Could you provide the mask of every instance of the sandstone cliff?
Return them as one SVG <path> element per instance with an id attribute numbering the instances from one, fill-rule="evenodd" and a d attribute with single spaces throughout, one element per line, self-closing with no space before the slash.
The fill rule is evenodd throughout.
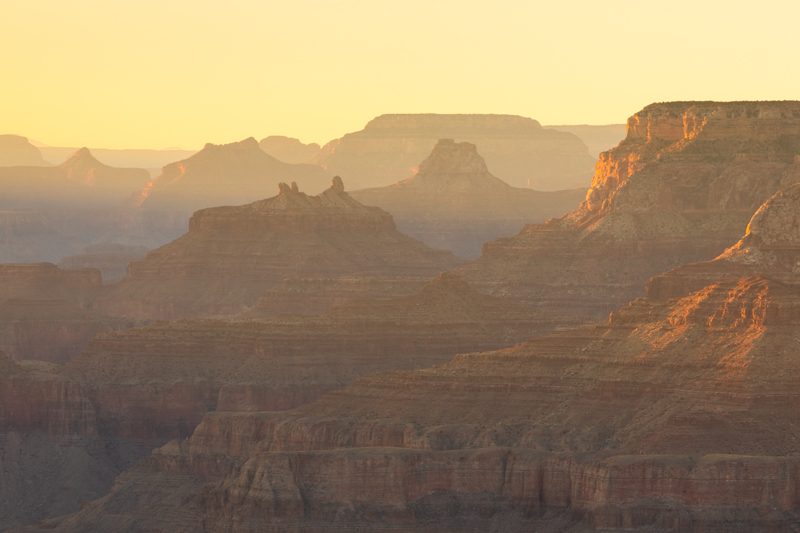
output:
<path id="1" fill-rule="evenodd" d="M 434 247 L 448 249 L 463 257 L 477 257 L 484 242 L 503 236 L 513 235 L 527 223 L 540 222 L 561 215 L 578 206 L 585 193 L 580 189 L 549 192 L 513 187 L 491 174 L 474 144 L 443 139 L 438 142 L 431 153 L 420 165 L 416 174 L 391 186 L 353 191 L 352 196 L 364 204 L 378 206 L 391 213 L 402 231 Z"/>
<path id="2" fill-rule="evenodd" d="M 650 105 L 629 119 L 627 137 L 619 146 L 600 155 L 593 182 L 581 207 L 558 220 L 526 227 L 516 236 L 487 243 L 480 259 L 462 269 L 463 275 L 486 290 L 502 294 L 515 294 L 541 308 L 544 314 L 550 309 L 572 310 L 575 322 L 599 317 L 637 295 L 649 277 L 678 265 L 712 258 L 741 235 L 752 212 L 779 188 L 800 180 L 800 102 L 679 102 Z"/>
<path id="3" fill-rule="evenodd" d="M 584 144 L 572 134 L 543 129 L 537 121 L 525 117 L 509 115 L 472 115 L 399 114 L 379 116 L 368 123 L 363 130 L 348 134 L 325 145 L 318 161 L 328 172 L 342 175 L 357 188 L 385 186 L 410 175 L 416 167 L 431 151 L 439 139 L 447 138 L 474 143 L 486 159 L 490 171 L 516 187 L 530 187 L 541 190 L 559 190 L 585 186 L 591 173 L 591 158 Z"/>
<path id="4" fill-rule="evenodd" d="M 280 184 L 280 193 L 272 198 L 237 207 L 222 207 L 200 210 L 192 216 L 187 233 L 175 241 L 152 252 L 141 261 L 130 263 L 128 277 L 103 298 L 103 307 L 113 313 L 144 318 L 168 318 L 239 312 L 255 303 L 267 290 L 276 286 L 285 279 L 311 277 L 329 279 L 340 277 L 378 278 L 396 278 L 419 281 L 455 265 L 457 261 L 451 254 L 433 250 L 397 231 L 391 216 L 381 209 L 360 204 L 346 193 L 341 179 L 337 177 L 330 188 L 316 197 L 299 192 L 297 185 Z"/>
<path id="5" fill-rule="evenodd" d="M 522 531 L 526 530 L 713 531 L 789 530 L 798 519 L 800 470 L 796 455 L 798 363 L 795 338 L 800 316 L 800 184 L 774 195 L 752 218 L 745 236 L 713 261 L 685 266 L 653 279 L 645 296 L 616 311 L 604 325 L 567 330 L 499 351 L 459 355 L 440 367 L 370 376 L 289 412 L 220 412 L 207 415 L 189 440 L 164 447 L 144 464 L 118 479 L 113 491 L 75 515 L 47 524 L 50 529 L 70 531 L 116 523 L 120 529 L 190 530 L 200 526 L 215 531 L 367 529 L 388 523 L 405 531 Z M 138 502 L 159 501 L 158 515 Z"/>

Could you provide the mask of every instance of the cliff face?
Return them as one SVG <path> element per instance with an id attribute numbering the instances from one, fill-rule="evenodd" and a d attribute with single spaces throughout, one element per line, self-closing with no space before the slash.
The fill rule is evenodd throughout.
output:
<path id="1" fill-rule="evenodd" d="M 0 167 L 11 166 L 47 166 L 47 162 L 43 159 L 40 151 L 24 137 L 15 135 L 0 135 Z"/>
<path id="2" fill-rule="evenodd" d="M 59 375 L 55 366 L 30 362 L 14 363 L 0 354 L 0 469 L 3 473 L 0 485 L 0 526 L 3 530 L 51 516 L 77 511 L 82 503 L 98 497 L 108 491 L 115 476 L 140 454 L 127 452 L 117 443 L 105 442 L 99 437 L 95 411 L 87 392 L 82 386 Z"/>
<path id="3" fill-rule="evenodd" d="M 95 270 L 64 271 L 51 264 L 0 264 L 0 349 L 13 359 L 30 359 L 54 362 L 64 362 L 77 355 L 96 334 L 125 326 L 121 321 L 105 317 L 91 310 L 91 304 L 101 290 L 99 272 Z"/>
<path id="4" fill-rule="evenodd" d="M 513 187 L 491 174 L 474 144 L 443 139 L 438 142 L 431 153 L 420 165 L 417 174 L 390 186 L 352 192 L 353 197 L 365 204 L 378 206 L 390 212 L 402 230 L 432 246 L 451 250 L 463 257 L 477 257 L 483 243 L 501 236 L 512 235 L 527 223 L 538 222 L 563 214 L 579 204 L 584 194 L 580 189 L 552 192 L 545 192 Z"/>
<path id="5" fill-rule="evenodd" d="M 459 355 L 439 367 L 369 376 L 289 412 L 220 412 L 207 415 L 189 440 L 164 447 L 144 465 L 125 475 L 105 498 L 50 526 L 63 530 L 103 526 L 113 516 L 125 531 L 143 523 L 154 529 L 188 530 L 200 523 L 210 530 L 231 531 L 365 528 L 388 523 L 408 531 L 556 530 L 567 527 L 621 531 L 714 531 L 787 530 L 798 518 L 796 441 L 799 370 L 795 337 L 800 318 L 800 184 L 775 195 L 752 217 L 745 237 L 712 261 L 685 266 L 653 279 L 646 296 L 621 308 L 603 325 L 563 331 L 502 350 Z M 181 484 L 182 514 L 154 513 L 133 501 L 160 501 L 166 511 L 175 502 L 170 483 L 189 476 L 192 481 Z"/>
<path id="6" fill-rule="evenodd" d="M 406 115 L 383 115 L 370 121 L 363 130 L 346 135 L 325 145 L 319 158 L 320 164 L 330 172 L 340 174 L 359 187 L 375 187 L 388 185 L 411 174 L 416 167 L 431 151 L 439 139 L 447 138 L 474 143 L 485 158 L 491 171 L 512 185 L 543 190 L 557 190 L 585 186 L 591 173 L 591 159 L 585 145 L 572 134 L 544 129 L 534 119 L 510 115 L 458 115 L 410 114 Z"/>
<path id="7" fill-rule="evenodd" d="M 629 119 L 627 138 L 616 148 L 600 155 L 593 180 L 581 207 L 558 220 L 526 227 L 516 236 L 487 243 L 480 259 L 463 269 L 464 276 L 491 291 L 519 295 L 544 309 L 570 309 L 577 321 L 600 316 L 638 294 L 648 277 L 685 263 L 710 259 L 739 237 L 753 211 L 778 189 L 800 179 L 800 104 L 795 102 L 692 103 L 694 102 L 651 105 Z"/>
<path id="8" fill-rule="evenodd" d="M 425 278 L 458 263 L 452 255 L 431 249 L 397 231 L 390 215 L 378 208 L 362 206 L 345 192 L 341 179 L 337 177 L 330 188 L 316 197 L 300 193 L 296 185 L 281 184 L 279 196 L 242 206 L 212 208 L 199 211 L 192 216 L 187 233 L 175 241 L 148 254 L 144 260 L 130 264 L 128 277 L 105 297 L 102 305 L 113 313 L 144 318 L 168 318 L 239 312 L 256 302 L 266 291 L 288 278 L 387 277 L 411 279 Z"/>
<path id="9" fill-rule="evenodd" d="M 102 336 L 95 339 L 81 356 L 67 364 L 63 372 L 92 390 L 102 426 L 119 437 L 163 443 L 170 438 L 185 438 L 208 411 L 252 411 L 289 409 L 308 402 L 359 377 L 388 370 L 417 368 L 436 364 L 463 350 L 509 345 L 528 337 L 532 329 L 529 311 L 509 301 L 479 294 L 462 280 L 450 274 L 442 274 L 413 296 L 353 302 L 336 308 L 324 316 L 271 319 L 261 317 L 258 308 L 239 320 L 192 320 L 164 322 Z"/>

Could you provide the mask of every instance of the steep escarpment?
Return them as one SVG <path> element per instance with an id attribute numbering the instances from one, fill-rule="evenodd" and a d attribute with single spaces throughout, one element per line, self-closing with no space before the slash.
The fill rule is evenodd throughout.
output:
<path id="1" fill-rule="evenodd" d="M 209 414 L 186 442 L 167 445 L 140 467 L 120 478 L 112 491 L 82 512 L 49 526 L 64 530 L 102 526 L 112 511 L 124 530 L 140 522 L 157 529 L 189 529 L 200 523 L 213 530 L 254 530 L 364 528 L 389 523 L 402 530 L 483 531 L 557 530 L 567 527 L 621 531 L 716 531 L 787 530 L 798 518 L 796 436 L 800 422 L 794 407 L 798 400 L 796 333 L 800 317 L 800 184 L 774 195 L 751 219 L 746 236 L 714 260 L 680 268 L 652 280 L 646 296 L 618 309 L 604 325 L 565 330 L 502 350 L 459 355 L 438 367 L 369 376 L 289 412 L 221 412 Z M 171 481 L 188 478 L 181 493 L 182 513 L 153 515 L 135 501 L 173 502 Z"/>
<path id="2" fill-rule="evenodd" d="M 5 134 L 0 136 L 0 166 L 47 166 L 47 164 L 38 148 L 32 144 L 27 138 L 16 135 Z"/>
<path id="3" fill-rule="evenodd" d="M 451 254 L 433 250 L 397 231 L 391 216 L 380 209 L 361 205 L 345 192 L 341 179 L 337 177 L 330 188 L 316 197 L 299 192 L 297 185 L 281 184 L 278 196 L 243 206 L 212 208 L 198 211 L 191 218 L 188 232 L 177 240 L 150 253 L 143 260 L 130 264 L 128 276 L 103 299 L 103 307 L 113 313 L 144 318 L 169 318 L 240 312 L 287 278 L 313 278 L 334 279 L 338 277 L 398 278 L 415 284 L 458 263 Z"/>
<path id="4" fill-rule="evenodd" d="M 103 427 L 112 428 L 117 436 L 158 441 L 187 436 L 207 412 L 215 410 L 230 411 L 284 410 L 312 401 L 324 393 L 339 388 L 361 376 L 383 371 L 418 368 L 440 363 L 456 353 L 471 349 L 505 346 L 528 337 L 533 330 L 528 310 L 514 302 L 480 294 L 453 274 L 442 274 L 411 296 L 353 302 L 333 309 L 328 314 L 315 317 L 262 318 L 258 308 L 237 320 L 190 320 L 163 322 L 97 337 L 81 356 L 67 364 L 63 372 L 92 390 Z"/>
<path id="5" fill-rule="evenodd" d="M 429 154 L 439 139 L 447 138 L 474 143 L 487 162 L 490 171 L 515 187 L 530 187 L 541 190 L 559 190 L 585 186 L 591 173 L 592 162 L 585 145 L 576 137 L 569 133 L 545 129 L 535 120 L 521 116 L 505 115 L 392 114 L 379 116 L 368 123 L 363 130 L 348 134 L 325 145 L 318 162 L 330 172 L 344 176 L 357 188 L 385 186 L 409 176 L 420 162 Z"/>
<path id="6" fill-rule="evenodd" d="M 513 187 L 491 174 L 474 144 L 444 139 L 438 142 L 431 153 L 420 165 L 416 174 L 391 186 L 353 191 L 352 196 L 364 204 L 381 207 L 393 215 L 401 230 L 431 246 L 448 249 L 463 257 L 478 257 L 483 243 L 501 236 L 513 235 L 527 223 L 540 222 L 563 214 L 579 205 L 584 194 L 582 189 L 549 192 Z"/>
<path id="7" fill-rule="evenodd" d="M 14 363 L 0 353 L 0 469 L 3 473 L 0 485 L 0 528 L 4 530 L 51 516 L 77 511 L 82 504 L 108 491 L 114 478 L 142 453 L 121 443 L 104 440 L 99 435 L 94 408 L 85 390 L 80 384 L 64 378 L 53 365 L 29 362 Z"/>
<path id="8" fill-rule="evenodd" d="M 13 359 L 30 359 L 54 362 L 64 362 L 77 355 L 96 334 L 123 327 L 123 321 L 103 316 L 92 309 L 92 304 L 101 289 L 99 272 L 95 270 L 64 271 L 51 264 L 0 264 L 0 349 Z"/>
<path id="9" fill-rule="evenodd" d="M 598 317 L 640 293 L 647 278 L 681 264 L 713 258 L 740 236 L 754 210 L 777 190 L 800 179 L 800 102 L 742 102 L 738 103 L 682 102 L 650 105 L 629 119 L 627 138 L 616 148 L 600 155 L 592 185 L 581 207 L 560 219 L 526 227 L 516 236 L 487 243 L 480 259 L 461 270 L 468 279 L 495 293 L 519 295 L 544 311 L 556 308 L 572 310 L 575 322 Z"/>

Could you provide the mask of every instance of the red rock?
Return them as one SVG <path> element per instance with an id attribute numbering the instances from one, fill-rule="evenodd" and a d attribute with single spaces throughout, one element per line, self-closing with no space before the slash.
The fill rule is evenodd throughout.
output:
<path id="1" fill-rule="evenodd" d="M 680 268 L 662 277 L 679 279 L 615 312 L 607 324 L 557 332 L 504 350 L 458 355 L 446 364 L 426 369 L 373 375 L 289 412 L 220 412 L 207 415 L 188 441 L 167 446 L 121 480 L 107 496 L 56 525 L 65 529 L 106 525 L 112 508 L 125 524 L 143 523 L 154 529 L 189 528 L 200 523 L 212 530 L 275 530 L 335 527 L 354 529 L 389 523 L 401 529 L 484 530 L 491 527 L 507 531 L 583 526 L 588 529 L 661 531 L 786 530 L 796 520 L 798 471 L 796 452 L 798 358 L 795 350 L 800 303 L 796 266 L 800 255 L 800 184 L 774 195 L 754 216 L 742 240 L 712 261 Z M 183 485 L 184 514 L 154 516 L 135 501 L 170 501 L 164 478 L 173 479 L 193 479 Z"/>
<path id="2" fill-rule="evenodd" d="M 586 199 L 580 208 L 558 220 L 526 227 L 516 236 L 487 243 L 480 258 L 460 271 L 480 288 L 498 294 L 515 295 L 540 308 L 545 315 L 555 309 L 572 314 L 574 323 L 596 319 L 640 294 L 647 278 L 682 264 L 711 259 L 740 237 L 753 211 L 780 188 L 800 180 L 800 159 L 796 153 L 800 142 L 800 102 L 679 102 L 650 105 L 628 120 L 628 136 L 619 146 L 601 155 Z"/>
<path id="3" fill-rule="evenodd" d="M 433 250 L 397 231 L 391 216 L 378 208 L 365 206 L 352 199 L 344 190 L 341 179 L 337 177 L 330 188 L 317 196 L 310 196 L 282 183 L 279 196 L 237 207 L 222 207 L 200 210 L 192 216 L 187 233 L 175 241 L 148 254 L 144 260 L 130 264 L 128 277 L 104 298 L 103 307 L 114 314 L 144 318 L 169 318 L 240 312 L 256 303 L 267 290 L 275 287 L 287 278 L 332 278 L 352 276 L 367 278 L 403 278 L 419 281 L 457 264 L 457 260 L 449 253 Z"/>

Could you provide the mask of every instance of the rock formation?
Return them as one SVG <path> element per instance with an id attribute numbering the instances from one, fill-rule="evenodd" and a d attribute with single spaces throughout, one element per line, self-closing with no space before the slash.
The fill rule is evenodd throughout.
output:
<path id="1" fill-rule="evenodd" d="M 352 196 L 364 204 L 378 206 L 391 213 L 402 231 L 436 248 L 448 249 L 463 257 L 477 257 L 484 242 L 503 236 L 513 235 L 527 223 L 540 222 L 561 215 L 578 206 L 584 195 L 583 189 L 548 192 L 513 187 L 491 174 L 474 144 L 444 139 L 438 142 L 431 153 L 420 165 L 415 175 L 389 186 L 352 192 Z"/>
<path id="2" fill-rule="evenodd" d="M 43 158 L 38 148 L 29 142 L 27 138 L 16 135 L 0 135 L 0 167 L 11 166 L 47 166 L 47 162 Z"/>
<path id="3" fill-rule="evenodd" d="M 143 259 L 149 250 L 145 247 L 119 244 L 114 243 L 92 245 L 84 248 L 80 253 L 62 258 L 59 263 L 60 267 L 67 270 L 96 269 L 101 271 L 103 283 L 112 283 L 120 281 L 125 277 L 129 263 Z"/>
<path id="4" fill-rule="evenodd" d="M 100 273 L 95 270 L 64 271 L 51 264 L 0 264 L 0 349 L 13 359 L 26 359 L 56 362 L 64 362 L 79 354 L 96 334 L 123 327 L 125 323 L 101 315 L 91 309 L 92 303 L 100 291 Z"/>
<path id="5" fill-rule="evenodd" d="M 499 351 L 459 355 L 440 367 L 370 376 L 289 412 L 219 412 L 207 415 L 190 439 L 163 447 L 143 464 L 119 478 L 112 492 L 74 515 L 46 524 L 50 531 L 101 529 L 113 523 L 120 529 L 189 530 L 200 526 L 213 531 L 368 529 L 389 524 L 405 531 L 559 531 L 563 530 L 644 531 L 788 531 L 798 521 L 800 466 L 796 453 L 799 361 L 796 334 L 800 316 L 800 184 L 774 195 L 752 218 L 745 237 L 714 260 L 682 267 L 653 279 L 645 296 L 614 312 L 606 324 L 563 331 Z M 154 514 L 150 502 L 159 502 Z"/>
<path id="6" fill-rule="evenodd" d="M 77 511 L 81 504 L 98 497 L 108 491 L 115 477 L 143 453 L 134 446 L 101 439 L 93 406 L 87 392 L 78 384 L 59 375 L 58 368 L 52 365 L 27 361 L 14 363 L 0 353 L 0 469 L 2 476 L 0 487 L 0 527 L 3 531 L 47 517 Z"/>
<path id="7" fill-rule="evenodd" d="M 573 314 L 575 322 L 598 318 L 637 295 L 649 277 L 679 265 L 712 258 L 741 235 L 752 212 L 780 187 L 800 180 L 800 102 L 679 102 L 650 105 L 629 119 L 627 137 L 618 147 L 600 156 L 591 188 L 580 208 L 557 220 L 525 227 L 518 235 L 485 244 L 481 258 L 462 269 L 464 275 L 483 289 L 499 294 L 514 294 L 541 308 L 544 315 L 557 308 Z"/>
<path id="8" fill-rule="evenodd" d="M 315 164 L 321 152 L 321 148 L 319 144 L 315 143 L 305 144 L 294 138 L 282 136 L 268 136 L 260 141 L 259 145 L 263 151 L 275 158 L 286 163 L 295 164 Z"/>
<path id="9" fill-rule="evenodd" d="M 510 115 L 459 115 L 410 114 L 406 115 L 382 115 L 369 122 L 364 129 L 330 142 L 323 147 L 319 162 L 328 172 L 342 175 L 356 188 L 385 186 L 410 175 L 418 164 L 429 154 L 439 139 L 447 138 L 474 143 L 485 159 L 491 172 L 516 187 L 529 187 L 541 190 L 559 190 L 586 186 L 591 175 L 592 159 L 583 143 L 572 134 L 544 129 L 534 119 Z"/>
<path id="10" fill-rule="evenodd" d="M 571 133 L 581 139 L 586 145 L 592 157 L 598 157 L 600 153 L 604 152 L 613 148 L 619 144 L 626 136 L 626 124 L 609 124 L 607 125 L 552 125 L 544 126 L 544 128 Z"/>
<path id="11" fill-rule="evenodd" d="M 90 148 L 91 152 L 100 160 L 113 167 L 139 168 L 145 169 L 152 175 L 157 175 L 165 165 L 188 158 L 197 150 L 170 149 L 138 149 L 132 148 L 118 149 Z M 43 146 L 39 149 L 44 159 L 50 163 L 57 164 L 65 160 L 80 148 L 74 147 L 59 147 Z"/>
<path id="12" fill-rule="evenodd" d="M 187 437 L 208 411 L 240 411 L 285 410 L 307 403 L 360 377 L 378 372 L 415 369 L 440 363 L 463 349 L 499 347 L 527 338 L 531 330 L 530 312 L 509 301 L 479 294 L 453 274 L 442 274 L 412 296 L 393 299 L 354 302 L 319 317 L 272 320 L 257 319 L 256 314 L 235 321 L 207 320 L 160 322 L 143 327 L 98 336 L 82 354 L 60 369 L 45 366 L 48 391 L 58 382 L 80 396 L 80 409 L 64 400 L 70 395 L 52 393 L 50 411 L 59 417 L 80 415 L 94 446 L 122 449 L 120 460 L 131 461 L 141 450 L 163 445 L 170 439 Z M 6 499 L 20 503 L 20 513 L 8 515 L 20 522 L 43 515 L 30 510 L 33 505 L 55 510 L 52 515 L 75 510 L 75 494 L 64 495 L 43 486 L 37 495 L 37 484 L 49 484 L 40 474 L 47 467 L 59 472 L 76 467 L 62 453 L 37 463 L 32 456 L 12 469 L 14 484 L 30 476 L 25 492 Z M 75 472 L 77 482 L 87 483 L 77 493 L 84 497 L 102 482 L 107 487 L 112 469 L 105 454 L 98 455 L 105 477 L 95 478 L 93 470 Z M 23 381 L 16 383 L 17 405 L 25 398 L 34 403 L 42 387 Z M 26 434 L 28 439 L 48 424 L 42 412 L 36 410 Z M 18 366 L 0 357 L 0 375 L 12 374 Z M 80 457 L 87 442 L 79 438 L 74 453 Z M 50 434 L 45 446 L 62 441 Z M 0 401 L 5 390 L 0 376 Z M 19 406 L 9 411 L 20 414 Z M 3 418 L 0 407 L 0 433 Z"/>
<path id="13" fill-rule="evenodd" d="M 119 204 L 130 199 L 149 179 L 148 173 L 143 169 L 110 167 L 100 162 L 85 148 L 81 148 L 68 159 L 56 167 L 32 166 L 0 167 L 0 183 L 2 190 L 0 197 L 0 205 L 7 208 L 27 208 L 45 206 L 78 206 L 99 205 L 106 206 Z"/>
<path id="14" fill-rule="evenodd" d="M 204 148 L 187 159 L 169 164 L 162 171 L 141 193 L 139 200 L 143 208 L 174 210 L 190 213 L 199 209 L 222 205 L 237 205 L 258 200 L 283 181 L 296 181 L 306 189 L 317 191 L 325 187 L 325 175 L 321 168 L 311 165 L 294 165 L 282 162 L 264 152 L 253 137 L 242 141 L 223 145 L 206 144 Z"/>
<path id="15" fill-rule="evenodd" d="M 298 191 L 297 185 L 280 184 L 278 196 L 241 206 L 203 209 L 192 215 L 187 233 L 175 241 L 148 254 L 144 260 L 130 264 L 128 277 L 104 298 L 104 308 L 115 314 L 144 318 L 170 318 L 239 312 L 256 302 L 263 294 L 288 278 L 334 279 L 338 278 L 422 280 L 455 265 L 457 261 L 451 254 L 433 250 L 397 231 L 389 214 L 376 207 L 365 207 L 346 194 L 341 178 L 335 177 L 331 187 L 316 197 Z M 298 302 L 302 295 L 293 295 L 292 299 Z"/>

